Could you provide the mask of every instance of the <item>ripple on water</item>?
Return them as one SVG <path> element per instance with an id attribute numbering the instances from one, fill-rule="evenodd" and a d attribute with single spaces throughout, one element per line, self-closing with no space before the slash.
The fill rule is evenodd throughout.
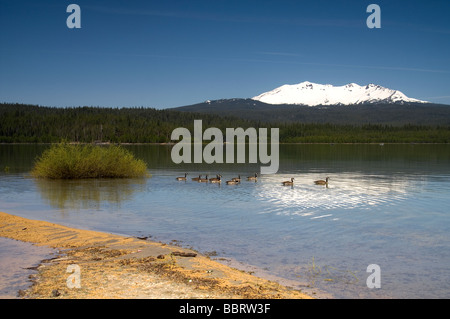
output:
<path id="1" fill-rule="evenodd" d="M 330 179 L 328 187 L 319 185 L 312 184 L 319 176 L 310 174 L 311 175 L 303 175 L 293 187 L 280 187 L 279 181 L 291 176 L 271 176 L 266 178 L 258 190 L 257 197 L 269 205 L 263 212 L 268 213 L 291 215 L 296 215 L 313 219 L 333 217 L 332 213 L 323 213 L 334 210 L 361 210 L 372 209 L 377 205 L 393 203 L 397 204 L 407 197 L 406 189 L 410 186 L 407 180 L 393 182 L 389 180 L 384 181 L 376 176 L 376 184 L 373 180 L 373 176 L 366 177 L 353 174 L 341 174 L 338 179 Z"/>

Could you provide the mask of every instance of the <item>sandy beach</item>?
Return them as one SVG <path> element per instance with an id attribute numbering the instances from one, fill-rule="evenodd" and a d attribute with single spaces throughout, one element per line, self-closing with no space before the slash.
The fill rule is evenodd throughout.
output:
<path id="1" fill-rule="evenodd" d="M 21 298 L 42 299 L 52 298 L 79 299 L 187 299 L 195 298 L 206 299 L 310 299 L 311 297 L 299 291 L 222 264 L 192 250 L 150 241 L 143 239 L 93 231 L 76 229 L 48 222 L 28 219 L 0 212 L 0 236 L 34 244 L 38 246 L 45 246 L 60 250 L 58 255 L 48 260 L 43 260 L 36 269 L 37 273 L 30 288 L 19 292 Z"/>

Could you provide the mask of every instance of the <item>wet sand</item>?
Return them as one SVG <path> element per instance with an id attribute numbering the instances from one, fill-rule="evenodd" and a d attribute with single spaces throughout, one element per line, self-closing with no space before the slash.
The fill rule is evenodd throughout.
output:
<path id="1" fill-rule="evenodd" d="M 38 246 L 45 246 L 59 250 L 58 256 L 42 261 L 36 269 L 37 273 L 30 288 L 20 292 L 21 298 L 39 299 L 44 298 L 89 299 L 189 299 L 193 298 L 210 299 L 259 299 L 310 299 L 311 297 L 304 293 L 217 262 L 192 250 L 136 238 L 100 232 L 76 229 L 52 223 L 24 218 L 0 212 L 0 236 L 34 244 Z M 70 265 L 76 265 L 80 275 L 70 270 Z M 79 283 L 79 288 L 72 287 Z"/>

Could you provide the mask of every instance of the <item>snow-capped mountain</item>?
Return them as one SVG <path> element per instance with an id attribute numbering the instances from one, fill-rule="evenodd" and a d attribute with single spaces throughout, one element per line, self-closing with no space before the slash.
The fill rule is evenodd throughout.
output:
<path id="1" fill-rule="evenodd" d="M 399 91 L 390 89 L 374 84 L 363 86 L 353 83 L 342 86 L 325 85 L 313 83 L 306 81 L 295 85 L 284 85 L 268 92 L 266 92 L 252 98 L 259 101 L 270 104 L 293 104 L 313 106 L 320 105 L 344 105 L 374 103 L 384 103 L 401 104 L 410 102 L 421 103 L 427 103 L 426 101 L 410 98 Z"/>

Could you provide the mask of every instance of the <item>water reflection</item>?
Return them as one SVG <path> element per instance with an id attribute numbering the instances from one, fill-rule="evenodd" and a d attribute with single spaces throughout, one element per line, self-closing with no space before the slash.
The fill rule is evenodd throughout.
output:
<path id="1" fill-rule="evenodd" d="M 78 180 L 60 180 L 34 179 L 35 186 L 39 191 L 42 198 L 50 205 L 59 209 L 73 209 L 77 210 L 86 209 L 99 209 L 102 203 L 106 203 L 120 206 L 121 202 L 128 201 L 132 199 L 135 194 L 145 190 L 146 183 L 146 179 L 100 179 Z"/>
<path id="2" fill-rule="evenodd" d="M 338 218 L 329 212 L 334 209 L 361 209 L 368 210 L 382 204 L 395 203 L 406 199 L 408 192 L 420 186 L 405 178 L 394 177 L 383 175 L 375 175 L 369 176 L 357 173 L 343 173 L 330 177 L 329 185 L 317 185 L 313 182 L 321 177 L 316 174 L 307 173 L 299 176 L 287 175 L 273 175 L 265 177 L 263 182 L 255 195 L 259 200 L 272 204 L 263 212 L 287 215 L 298 215 L 312 219 L 325 218 Z M 295 177 L 294 185 L 289 187 L 282 187 L 280 181 Z M 322 212 L 318 216 L 317 212 Z"/>

